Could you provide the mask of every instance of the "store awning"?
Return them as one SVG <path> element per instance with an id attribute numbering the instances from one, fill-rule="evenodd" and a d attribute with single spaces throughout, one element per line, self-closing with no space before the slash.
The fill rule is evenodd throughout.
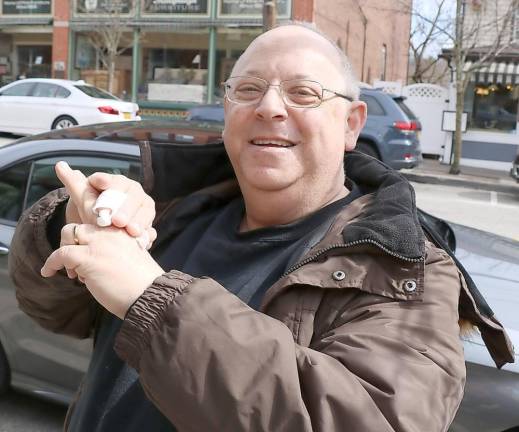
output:
<path id="1" fill-rule="evenodd" d="M 472 82 L 493 84 L 491 83 L 500 84 L 519 84 L 519 62 L 493 62 L 484 65 L 472 73 L 471 80 Z M 464 70 L 466 72 L 473 66 L 473 62 L 469 61 L 465 63 Z"/>

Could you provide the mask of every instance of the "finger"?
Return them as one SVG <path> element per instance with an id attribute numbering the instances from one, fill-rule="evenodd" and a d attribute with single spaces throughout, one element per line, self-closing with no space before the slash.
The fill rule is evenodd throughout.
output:
<path id="1" fill-rule="evenodd" d="M 149 203 L 138 208 L 134 214 L 130 216 L 131 218 L 125 226 L 124 226 L 129 234 L 135 237 L 140 236 L 147 227 L 151 227 L 153 221 L 155 216 L 155 211 L 154 206 Z M 113 224 L 118 227 L 120 227 L 121 222 L 124 222 L 124 218 L 120 218 L 118 211 L 112 219 Z M 154 202 L 150 199 L 149 201 Z M 127 215 L 129 213 L 124 213 Z"/>
<path id="2" fill-rule="evenodd" d="M 61 231 L 60 247 L 72 245 L 84 245 L 89 244 L 94 233 L 96 232 L 97 228 L 96 226 L 88 224 L 78 224 L 72 223 L 70 224 L 64 225 Z"/>
<path id="3" fill-rule="evenodd" d="M 61 247 L 55 251 L 49 256 L 41 269 L 41 275 L 44 277 L 49 277 L 54 275 L 60 270 L 64 268 L 75 270 L 79 265 L 85 261 L 88 255 L 88 246 L 82 246 L 70 245 Z"/>
<path id="4" fill-rule="evenodd" d="M 152 226 L 151 225 L 155 216 L 155 205 L 153 200 L 143 191 L 142 187 L 139 183 L 132 181 L 129 188 L 126 191 L 127 197 L 119 208 L 114 214 L 112 218 L 112 223 L 116 226 L 122 228 L 133 222 L 142 230 L 142 227 Z"/>
<path id="5" fill-rule="evenodd" d="M 83 221 L 91 220 L 94 218 L 88 213 L 88 219 L 85 219 L 86 214 L 81 213 L 83 209 L 92 207 L 99 194 L 93 187 L 91 187 L 87 179 L 81 171 L 71 169 L 67 162 L 61 161 L 57 163 L 55 168 L 56 174 L 67 190 L 73 202 L 80 212 L 80 215 Z"/>
<path id="6" fill-rule="evenodd" d="M 88 177 L 88 180 L 91 186 L 95 188 L 99 191 L 103 191 L 112 188 L 117 188 L 118 185 L 120 185 L 120 181 L 118 180 L 116 175 L 100 172 L 96 172 Z"/>
<path id="7" fill-rule="evenodd" d="M 76 274 L 75 270 L 70 269 L 66 269 L 67 275 L 69 279 L 74 279 L 78 277 L 77 272 Z"/>
<path id="8" fill-rule="evenodd" d="M 149 250 L 152 246 L 157 237 L 157 231 L 153 228 L 148 228 L 147 233 L 148 233 L 149 241 L 148 245 L 147 245 L 146 249 Z"/>

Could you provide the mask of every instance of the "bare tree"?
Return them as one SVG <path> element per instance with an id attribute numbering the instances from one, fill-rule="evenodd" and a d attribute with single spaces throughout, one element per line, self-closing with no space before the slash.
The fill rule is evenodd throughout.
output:
<path id="1" fill-rule="evenodd" d="M 433 8 L 430 1 L 427 9 L 423 2 L 415 1 L 410 12 L 412 15 L 412 26 L 409 39 L 410 51 L 409 74 L 409 81 L 413 83 L 420 83 L 424 82 L 435 83 L 441 82 L 444 78 L 448 71 L 448 66 L 447 62 L 435 53 L 445 43 L 446 39 L 444 32 L 453 26 L 452 21 L 452 16 L 450 12 L 450 2 L 447 0 L 436 0 Z"/>
<path id="2" fill-rule="evenodd" d="M 512 44 L 513 40 L 511 36 L 513 18 L 519 5 L 519 0 L 497 0 L 482 2 L 478 0 L 472 0 L 472 19 L 467 20 L 467 0 L 456 0 L 456 23 L 454 35 L 452 39 L 453 44 L 452 55 L 454 61 L 456 93 L 456 127 L 452 162 L 450 170 L 450 174 L 459 174 L 462 145 L 462 121 L 465 93 L 473 73 L 496 58 Z M 472 63 L 466 63 L 469 58 Z"/>
<path id="3" fill-rule="evenodd" d="M 115 66 L 117 58 L 125 51 L 132 46 L 132 38 L 124 37 L 130 30 L 132 21 L 136 10 L 137 0 L 78 0 L 78 12 L 90 15 L 92 17 L 90 30 L 87 34 L 88 41 L 96 51 L 97 56 L 108 74 L 108 91 L 112 93 L 114 90 Z"/>

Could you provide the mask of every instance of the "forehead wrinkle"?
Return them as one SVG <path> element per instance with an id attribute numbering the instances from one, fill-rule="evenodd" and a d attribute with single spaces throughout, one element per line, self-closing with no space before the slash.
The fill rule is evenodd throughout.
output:
<path id="1" fill-rule="evenodd" d="M 232 71 L 232 76 L 258 74 L 264 73 L 265 69 L 257 69 L 253 64 L 252 69 L 248 69 L 249 63 L 254 63 L 255 59 L 259 52 L 259 58 L 267 59 L 274 56 L 281 56 L 301 50 L 310 55 L 317 55 L 325 59 L 335 70 L 338 74 L 338 78 L 343 81 L 342 65 L 334 47 L 330 43 L 329 41 L 320 35 L 310 30 L 296 26 L 286 26 L 276 28 L 260 35 L 251 43 L 235 64 Z M 304 79 L 316 79 L 300 72 L 294 72 L 294 79 L 298 79 L 299 76 Z M 266 60 L 265 64 L 270 63 Z M 261 51 L 267 51 L 267 54 Z"/>

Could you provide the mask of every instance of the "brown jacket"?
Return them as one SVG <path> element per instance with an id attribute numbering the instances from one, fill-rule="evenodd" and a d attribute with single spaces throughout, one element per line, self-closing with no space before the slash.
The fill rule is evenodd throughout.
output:
<path id="1" fill-rule="evenodd" d="M 458 325 L 460 296 L 471 299 L 461 274 L 447 254 L 426 240 L 417 221 L 413 190 L 402 177 L 369 158 L 355 154 L 347 159 L 346 172 L 366 193 L 338 214 L 331 228 L 307 251 L 303 251 L 289 271 L 266 293 L 260 311 L 253 310 L 213 280 L 171 271 L 156 279 L 131 308 L 114 343 L 117 354 L 139 372 L 141 383 L 149 398 L 180 431 L 295 431 L 447 431 L 463 396 L 465 369 Z M 13 242 L 10 272 L 17 285 L 20 307 L 47 329 L 84 338 L 90 335 L 98 306 L 85 288 L 79 288 L 63 274 L 46 281 L 39 277 L 39 269 L 51 250 L 46 231 L 47 220 L 66 196 L 61 190 L 42 199 L 22 218 Z M 150 153 L 144 145 L 145 185 L 163 210 L 156 225 L 159 233 L 154 252 L 158 256 L 166 243 L 209 203 L 222 202 L 238 193 L 225 168 L 201 185 L 197 179 L 190 189 L 166 182 L 165 172 L 173 172 L 160 148 Z M 495 335 L 494 357 L 500 362 L 509 361 L 509 347 L 498 322 L 481 316 L 470 301 L 462 301 L 478 326 Z M 188 194 L 190 199 L 177 199 Z"/>

